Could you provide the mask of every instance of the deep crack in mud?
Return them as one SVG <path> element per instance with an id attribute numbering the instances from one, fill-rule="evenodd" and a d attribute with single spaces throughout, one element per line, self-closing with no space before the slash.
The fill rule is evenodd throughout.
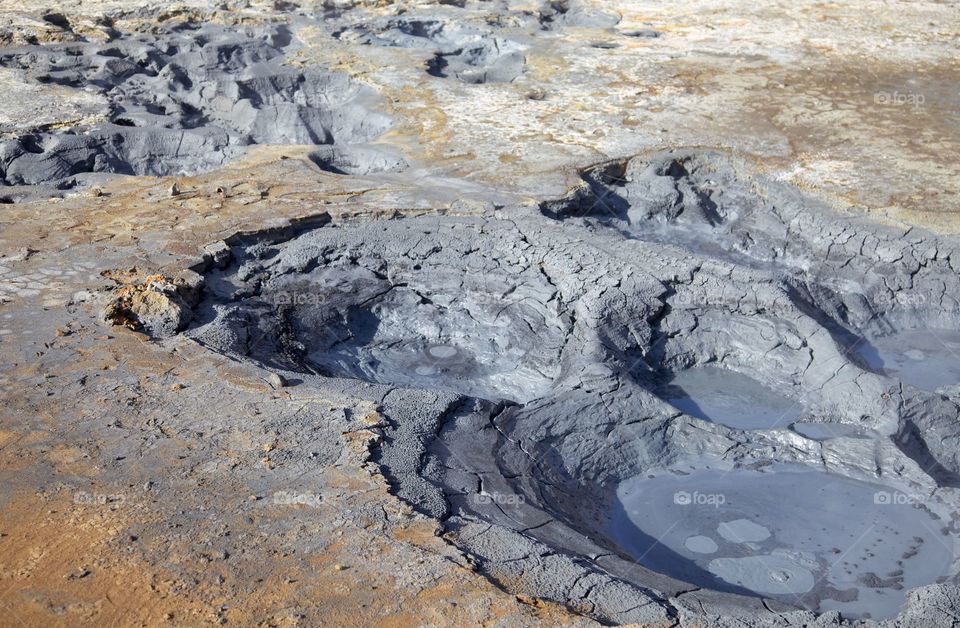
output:
<path id="1" fill-rule="evenodd" d="M 901 231 L 830 212 L 775 181 L 745 174 L 745 166 L 718 154 L 667 154 L 606 164 L 584 171 L 584 185 L 565 198 L 536 207 L 511 207 L 489 213 L 331 224 L 315 228 L 234 237 L 226 254 L 207 264 L 205 294 L 187 334 L 211 349 L 282 372 L 286 379 L 375 402 L 391 423 L 376 460 L 401 498 L 444 522 L 449 536 L 492 578 L 609 622 L 671 623 L 681 616 L 738 618 L 746 625 L 807 625 L 816 613 L 838 610 L 846 617 L 893 617 L 912 588 L 955 580 L 957 488 L 960 469 L 960 379 L 955 372 L 919 387 L 900 378 L 897 343 L 883 339 L 942 333 L 948 340 L 903 348 L 949 364 L 960 320 L 957 242 L 914 230 Z M 913 604 L 949 603 L 936 586 L 921 590 Z M 695 400 L 711 391 L 726 395 L 719 408 Z M 887 352 L 881 365 L 864 346 Z M 727 420 L 747 409 L 749 424 Z"/>

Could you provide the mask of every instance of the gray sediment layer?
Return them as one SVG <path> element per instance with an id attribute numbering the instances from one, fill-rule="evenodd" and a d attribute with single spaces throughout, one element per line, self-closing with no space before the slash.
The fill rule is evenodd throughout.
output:
<path id="1" fill-rule="evenodd" d="M 431 52 L 433 56 L 427 61 L 425 69 L 431 75 L 442 78 L 453 76 L 466 83 L 496 83 L 511 82 L 523 73 L 525 63 L 524 46 L 517 42 L 494 34 L 489 30 L 464 24 L 454 19 L 403 16 L 380 19 L 351 25 L 338 31 L 336 35 L 343 39 L 356 40 L 369 45 L 406 48 Z"/>

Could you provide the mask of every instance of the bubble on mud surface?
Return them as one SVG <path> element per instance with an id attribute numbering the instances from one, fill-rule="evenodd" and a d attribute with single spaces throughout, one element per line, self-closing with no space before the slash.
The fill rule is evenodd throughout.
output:
<path id="1" fill-rule="evenodd" d="M 711 554 L 717 551 L 718 546 L 712 538 L 700 535 L 696 535 L 688 538 L 684 544 L 690 551 L 702 554 Z"/>
<path id="2" fill-rule="evenodd" d="M 730 521 L 725 521 L 720 524 L 717 529 L 717 533 L 726 540 L 732 542 L 737 543 L 760 542 L 770 537 L 770 532 L 767 528 L 748 519 L 737 519 Z"/>
<path id="3" fill-rule="evenodd" d="M 441 345 L 430 346 L 428 350 L 429 356 L 439 359 L 448 359 L 457 355 L 457 349 L 451 346 Z"/>

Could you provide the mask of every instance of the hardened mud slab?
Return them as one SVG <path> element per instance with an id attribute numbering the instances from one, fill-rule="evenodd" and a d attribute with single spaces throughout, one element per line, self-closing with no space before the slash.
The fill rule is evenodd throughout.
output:
<path id="1" fill-rule="evenodd" d="M 906 598 L 907 587 L 953 580 L 956 564 L 923 557 L 953 546 L 958 471 L 958 383 L 931 392 L 911 385 L 861 359 L 856 347 L 905 329 L 958 328 L 960 319 L 956 242 L 917 231 L 906 234 L 831 212 L 774 181 L 742 174 L 742 165 L 715 153 L 667 153 L 588 168 L 581 188 L 541 209 L 506 208 L 487 214 L 409 217 L 385 221 L 338 222 L 295 233 L 238 236 L 229 241 L 229 257 L 205 272 L 205 291 L 188 334 L 207 348 L 280 372 L 286 381 L 357 395 L 377 405 L 390 424 L 377 459 L 397 494 L 423 512 L 443 520 L 453 539 L 495 580 L 524 583 L 537 594 L 614 623 L 665 621 L 681 616 L 677 600 L 695 594 L 707 613 L 736 608 L 750 626 L 782 620 L 800 625 L 835 607 L 854 617 L 894 617 Z M 630 482 L 646 482 L 678 495 L 698 484 L 671 485 L 655 480 L 665 474 L 698 476 L 715 494 L 734 493 L 744 473 L 767 495 L 799 472 L 794 504 L 803 512 L 814 510 L 820 485 L 834 483 L 851 504 L 865 495 L 880 500 L 859 512 L 894 518 L 871 539 L 870 556 L 894 547 L 912 524 L 884 508 L 882 495 L 922 494 L 926 525 L 943 528 L 890 556 L 850 565 L 852 584 L 839 589 L 824 555 L 788 535 L 783 522 L 721 521 L 719 539 L 733 555 L 703 565 L 664 543 L 630 548 L 629 518 Z M 731 427 L 681 411 L 660 391 L 675 378 L 703 367 L 731 374 L 725 386 L 751 403 L 752 385 L 778 392 L 786 404 L 748 426 Z M 809 438 L 789 427 L 794 421 L 855 427 L 859 437 Z M 779 541 L 750 563 L 731 539 L 758 546 L 771 537 L 779 529 Z M 900 560 L 900 573 L 889 577 L 871 572 L 882 559 Z M 692 548 L 712 548 L 718 541 L 696 533 Z M 692 518 L 690 530 L 717 522 L 706 515 Z M 841 545 L 844 540 L 827 536 L 818 542 Z M 880 595 L 885 604 L 869 604 L 869 595 Z M 759 508 L 743 496 L 742 509 Z"/>
<path id="2" fill-rule="evenodd" d="M 340 73 L 298 68 L 288 63 L 297 46 L 290 26 L 227 27 L 184 23 L 152 33 L 121 34 L 107 43 L 82 42 L 28 46 L 0 50 L 0 66 L 21 72 L 35 82 L 96 94 L 107 102 L 107 119 L 91 126 L 20 133 L 0 146 L 0 171 L 3 183 L 9 186 L 47 185 L 60 189 L 74 185 L 78 174 L 95 173 L 160 176 L 204 173 L 238 158 L 253 144 L 300 144 L 329 146 L 316 161 L 340 166 L 344 170 L 396 169 L 400 162 L 379 161 L 374 148 L 341 154 L 330 151 L 334 145 L 369 142 L 390 128 L 389 118 L 371 108 L 377 100 L 376 92 Z"/>

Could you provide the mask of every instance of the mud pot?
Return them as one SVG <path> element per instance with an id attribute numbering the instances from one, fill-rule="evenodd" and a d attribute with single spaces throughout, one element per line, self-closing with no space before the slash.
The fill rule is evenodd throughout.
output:
<path id="1" fill-rule="evenodd" d="M 588 168 L 578 189 L 556 201 L 486 211 L 374 221 L 330 221 L 232 237 L 197 267 L 204 279 L 202 298 L 175 327 L 211 350 L 276 371 L 289 383 L 370 400 L 390 422 L 375 459 L 399 497 L 444 523 L 448 540 L 463 548 L 490 579 L 561 603 L 605 622 L 670 622 L 679 617 L 735 616 L 744 625 L 805 624 L 820 612 L 822 621 L 894 618 L 916 589 L 928 600 L 943 599 L 937 587 L 956 580 L 955 542 L 960 464 L 960 395 L 949 350 L 960 326 L 957 243 L 916 230 L 905 233 L 831 211 L 725 155 L 665 153 Z M 944 378 L 911 382 L 909 363 L 921 353 Z M 918 335 L 882 335 L 925 325 L 946 341 L 932 344 Z M 170 328 L 146 317 L 146 330 Z"/>

